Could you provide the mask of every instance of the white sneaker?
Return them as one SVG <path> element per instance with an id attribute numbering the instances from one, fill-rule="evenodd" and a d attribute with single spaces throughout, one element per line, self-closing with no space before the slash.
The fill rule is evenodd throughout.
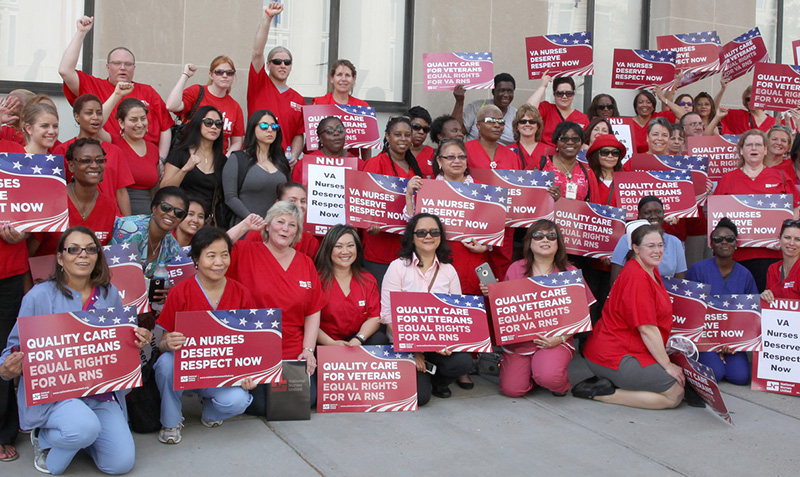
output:
<path id="1" fill-rule="evenodd" d="M 212 428 L 221 426 L 223 422 L 222 420 L 214 421 L 208 421 L 202 418 L 201 419 L 201 424 L 208 428 Z"/>
<path id="2" fill-rule="evenodd" d="M 159 441 L 166 444 L 179 444 L 182 438 L 181 431 L 183 427 L 182 421 L 179 425 L 170 428 L 162 427 L 159 433 L 158 438 Z"/>
<path id="3" fill-rule="evenodd" d="M 50 474 L 50 472 L 47 467 L 46 461 L 49 449 L 43 451 L 40 446 L 38 436 L 39 430 L 38 428 L 33 430 L 30 434 L 31 438 L 31 441 L 34 453 L 34 466 L 38 471 L 43 473 Z"/>

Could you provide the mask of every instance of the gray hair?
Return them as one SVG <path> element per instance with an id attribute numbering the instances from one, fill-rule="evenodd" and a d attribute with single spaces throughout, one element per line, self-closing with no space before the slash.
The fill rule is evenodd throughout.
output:
<path id="1" fill-rule="evenodd" d="M 285 201 L 278 201 L 269 209 L 265 217 L 266 226 L 262 232 L 262 236 L 264 240 L 268 239 L 268 230 L 271 223 L 277 217 L 284 215 L 292 215 L 297 221 L 297 232 L 290 245 L 293 246 L 301 239 L 303 231 L 303 221 L 304 221 L 302 212 L 298 206 L 291 202 Z"/>
<path id="2" fill-rule="evenodd" d="M 481 121 L 492 113 L 497 113 L 502 119 L 503 114 L 499 107 L 493 104 L 488 104 L 478 109 L 476 120 Z"/>

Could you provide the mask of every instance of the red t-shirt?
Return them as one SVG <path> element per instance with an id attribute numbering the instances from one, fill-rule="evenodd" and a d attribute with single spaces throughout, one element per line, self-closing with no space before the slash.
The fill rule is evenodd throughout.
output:
<path id="1" fill-rule="evenodd" d="M 357 333 L 364 322 L 369 318 L 380 316 L 380 294 L 375 278 L 370 274 L 365 272 L 362 277 L 362 283 L 358 282 L 355 277 L 351 278 L 349 295 L 345 296 L 338 282 L 334 279 L 326 291 L 328 299 L 327 305 L 322 309 L 320 328 L 334 340 L 343 340 L 351 337 Z"/>
<path id="2" fill-rule="evenodd" d="M 631 121 L 634 136 L 637 146 L 637 153 L 647 153 L 649 149 L 647 141 L 647 128 L 650 122 L 653 118 L 662 117 L 666 118 L 670 123 L 676 117 L 672 111 L 661 111 L 659 112 L 654 112 L 651 116 L 650 120 L 643 127 L 638 124 L 635 120 Z"/>
<path id="3" fill-rule="evenodd" d="M 471 169 L 499 169 L 522 170 L 522 164 L 519 156 L 507 147 L 498 143 L 494 159 L 490 158 L 478 139 L 465 142 L 468 159 L 468 164 Z M 494 161 L 495 165 L 491 166 Z"/>
<path id="4" fill-rule="evenodd" d="M 0 128 L 0 140 L 6 140 L 24 146 L 25 141 L 24 134 L 21 130 L 18 130 L 8 125 L 2 125 Z M 2 151 L 6 152 L 5 150 Z"/>
<path id="5" fill-rule="evenodd" d="M 558 124 L 564 121 L 570 121 L 580 124 L 581 128 L 585 128 L 590 122 L 588 116 L 576 109 L 566 118 L 562 118 L 561 114 L 555 105 L 546 101 L 542 101 L 538 108 L 544 124 L 542 133 L 541 140 L 547 146 L 554 147 L 553 134 Z"/>
<path id="6" fill-rule="evenodd" d="M 794 166 L 794 162 L 791 160 L 786 160 L 774 167 L 779 170 L 784 172 L 786 178 L 791 178 L 794 183 L 795 187 L 800 194 L 800 177 L 797 172 Z"/>
<path id="7" fill-rule="evenodd" d="M 329 105 L 344 104 L 358 106 L 370 106 L 366 101 L 356 98 L 352 95 L 348 97 L 348 103 L 337 103 L 333 97 L 333 93 L 329 93 L 323 96 L 313 98 L 312 105 Z"/>
<path id="8" fill-rule="evenodd" d="M 434 159 L 435 151 L 434 147 L 425 145 L 421 151 L 417 154 L 416 159 L 421 171 L 425 177 L 423 178 L 433 178 L 433 168 L 432 163 Z"/>
<path id="9" fill-rule="evenodd" d="M 598 181 L 593 171 L 589 167 L 577 161 L 572 170 L 572 178 L 567 180 L 567 177 L 559 168 L 555 166 L 550 156 L 541 170 L 546 171 L 553 171 L 556 185 L 560 186 L 562 193 L 562 197 L 566 197 L 567 191 L 567 183 L 571 182 L 577 184 L 577 191 L 575 199 L 596 203 L 604 203 L 599 193 Z"/>
<path id="10" fill-rule="evenodd" d="M 248 118 L 258 110 L 267 109 L 276 115 L 281 128 L 283 149 L 291 145 L 292 139 L 304 133 L 304 120 L 301 108 L 306 104 L 304 98 L 293 89 L 289 88 L 281 93 L 270 78 L 265 67 L 257 72 L 251 63 L 249 70 L 247 97 Z"/>
<path id="11" fill-rule="evenodd" d="M 451 241 L 447 243 L 450 245 L 452 252 L 453 265 L 458 275 L 461 286 L 462 294 L 469 295 L 481 295 L 480 283 L 475 269 L 484 263 L 490 262 L 490 252 L 476 253 L 472 252 L 460 242 L 456 241 Z M 510 264 L 510 253 L 507 260 Z M 508 238 L 506 238 L 503 243 L 505 245 Z M 494 247 L 495 251 L 501 247 Z M 512 238 L 512 249 L 513 247 L 513 235 Z"/>
<path id="12" fill-rule="evenodd" d="M 167 130 L 174 125 L 174 121 L 170 115 L 163 100 L 157 92 L 149 85 L 141 83 L 134 83 L 134 88 L 125 98 L 138 98 L 148 107 L 149 111 L 147 115 L 148 123 L 148 132 L 144 139 L 158 147 L 160 138 L 160 133 Z M 76 70 L 80 80 L 79 95 L 74 95 L 66 85 L 63 86 L 63 91 L 70 105 L 74 104 L 75 99 L 80 95 L 91 93 L 99 97 L 103 103 L 114 93 L 115 87 L 108 79 L 101 79 Z M 111 135 L 112 139 L 120 137 L 120 127 L 116 119 L 117 105 L 111 112 L 109 120 L 105 123 L 104 128 Z"/>
<path id="13" fill-rule="evenodd" d="M 204 291 L 200 286 L 196 277 L 194 277 L 183 281 L 174 287 L 169 293 L 163 309 L 156 322 L 167 331 L 175 332 L 175 316 L 177 312 L 192 311 L 213 311 L 214 309 L 209 302 Z M 221 310 L 253 309 L 258 306 L 247 288 L 235 280 L 228 278 L 220 301 L 216 309 Z"/>
<path id="14" fill-rule="evenodd" d="M 602 317 L 595 325 L 584 349 L 584 356 L 595 363 L 613 369 L 618 369 L 621 359 L 626 355 L 630 355 L 638 360 L 642 367 L 657 363 L 643 341 L 638 326 L 647 325 L 657 325 L 665 345 L 669 336 L 673 320 L 672 304 L 657 269 L 654 270 L 655 281 L 646 273 L 637 260 L 630 260 L 623 268 L 612 288 L 603 310 Z"/>
<path id="15" fill-rule="evenodd" d="M 509 146 L 509 149 L 514 153 L 521 157 L 522 164 L 525 170 L 538 170 L 541 163 L 541 157 L 547 155 L 547 149 L 553 147 L 546 145 L 543 141 L 539 141 L 531 154 L 528 154 L 527 150 L 518 142 Z"/>
<path id="16" fill-rule="evenodd" d="M 755 125 L 755 120 L 749 111 L 742 109 L 730 109 L 725 117 L 721 119 L 722 129 L 722 134 L 741 134 L 751 129 L 758 129 L 765 132 L 769 131 L 770 128 L 775 125 L 775 118 L 771 116 L 767 115 L 766 119 L 759 125 Z"/>
<path id="17" fill-rule="evenodd" d="M 0 279 L 6 278 L 25 273 L 28 269 L 28 252 L 25 240 L 15 244 L 9 244 L 0 238 L 0 257 L 4 257 L 0 262 Z M 24 147 L 18 143 L 8 140 L 0 140 L 0 153 L 6 152 L 9 153 L 25 153 Z"/>
<path id="18" fill-rule="evenodd" d="M 158 183 L 159 179 L 158 167 L 159 157 L 158 147 L 152 143 L 147 142 L 147 149 L 144 157 L 140 156 L 135 152 L 124 138 L 118 137 L 112 137 L 113 144 L 119 148 L 123 161 L 127 166 L 133 179 L 133 183 L 129 187 L 135 189 L 142 189 L 147 190 L 152 188 Z"/>
<path id="19" fill-rule="evenodd" d="M 239 241 L 234 244 L 231 264 L 226 275 L 240 282 L 248 284 L 258 308 L 278 308 L 282 309 L 283 359 L 292 360 L 297 359 L 303 348 L 303 335 L 306 317 L 320 311 L 327 303 L 327 298 L 322 290 L 318 275 L 312 260 L 301 253 L 296 253 L 287 270 L 284 270 L 264 244 L 252 241 Z"/>
<path id="20" fill-rule="evenodd" d="M 67 201 L 69 217 L 69 227 L 82 226 L 87 227 L 94 232 L 101 245 L 106 246 L 110 240 L 116 216 L 116 202 L 112 202 L 109 198 L 102 194 L 99 194 L 94 207 L 85 221 L 71 200 Z M 49 232 L 39 232 L 33 234 L 34 238 L 40 243 L 40 245 L 34 256 L 42 256 L 56 254 L 61 233 Z"/>
<path id="21" fill-rule="evenodd" d="M 245 134 L 245 123 L 240 105 L 228 94 L 221 98 L 215 96 L 209 92 L 208 86 L 192 85 L 184 90 L 182 100 L 184 104 L 184 108 L 181 113 L 182 117 L 189 113 L 193 108 L 199 94 L 200 88 L 204 88 L 204 95 L 198 107 L 207 106 L 213 106 L 222 113 L 224 142 L 223 143 L 223 152 L 227 152 L 231 138 L 234 137 L 243 137 Z"/>
<path id="22" fill-rule="evenodd" d="M 781 280 L 781 269 L 783 261 L 773 263 L 768 269 L 766 279 L 766 289 L 771 290 L 775 298 L 796 299 L 800 299 L 800 259 L 792 267 L 788 275 L 785 279 Z"/>

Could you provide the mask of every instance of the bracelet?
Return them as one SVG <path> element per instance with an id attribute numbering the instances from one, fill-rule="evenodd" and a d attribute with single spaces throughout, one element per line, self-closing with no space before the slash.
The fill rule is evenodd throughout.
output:
<path id="1" fill-rule="evenodd" d="M 270 17 L 270 19 L 274 18 L 274 16 L 269 14 L 268 10 L 265 10 L 265 14 L 269 17 Z"/>
<path id="2" fill-rule="evenodd" d="M 313 355 L 314 351 L 312 348 L 310 348 L 304 347 L 303 349 L 308 351 L 312 353 Z"/>
<path id="3" fill-rule="evenodd" d="M 560 337 L 562 344 L 566 342 L 566 340 L 565 335 L 561 335 Z"/>
<path id="4" fill-rule="evenodd" d="M 365 343 L 366 339 L 364 335 L 359 333 L 355 335 L 355 337 L 363 346 Z"/>
<path id="5" fill-rule="evenodd" d="M 184 75 L 188 78 L 190 78 L 190 77 L 187 73 L 183 72 L 182 71 L 182 75 Z"/>

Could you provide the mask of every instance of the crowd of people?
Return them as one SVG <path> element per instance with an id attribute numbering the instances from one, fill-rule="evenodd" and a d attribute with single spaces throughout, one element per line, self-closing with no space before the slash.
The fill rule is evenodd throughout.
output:
<path id="1" fill-rule="evenodd" d="M 616 100 L 608 93 L 596 94 L 585 114 L 576 108 L 574 79 L 545 74 L 535 92 L 519 107 L 513 107 L 516 81 L 508 72 L 496 75 L 491 98 L 465 104 L 465 88 L 457 85 L 453 110 L 435 118 L 420 105 L 386 123 L 382 150 L 372 158 L 371 149 L 346 149 L 344 122 L 331 115 L 318 123 L 319 150 L 304 150 L 303 96 L 288 85 L 294 59 L 288 49 L 277 46 L 264 55 L 272 20 L 285 7 L 270 2 L 257 28 L 248 75 L 246 113 L 229 92 L 238 72 L 232 59 L 222 54 L 212 60 L 206 84 L 189 85 L 199 67 L 187 63 L 166 101 L 147 83 L 134 82 L 136 56 L 124 46 L 108 53 L 105 80 L 75 69 L 92 17 L 82 17 L 58 67 L 80 133 L 61 143 L 58 113 L 50 97 L 14 90 L 3 102 L 0 153 L 62 154 L 66 166 L 69 227 L 65 233 L 21 233 L 8 224 L 0 227 L 0 432 L 0 461 L 17 459 L 14 443 L 19 432 L 30 432 L 38 471 L 63 474 L 76 452 L 85 450 L 104 473 L 125 473 L 133 467 L 135 451 L 124 408 L 125 396 L 118 392 L 28 407 L 17 317 L 122 306 L 103 254 L 103 245 L 131 243 L 139 253 L 145 278 L 151 280 L 160 262 L 169 263 L 188 245 L 197 276 L 156 292 L 154 316 L 143 314 L 131 340 L 144 348 L 161 330 L 154 376 L 161 398 L 159 442 L 176 445 L 182 438 L 181 392 L 173 386 L 174 355 L 187 341 L 175 327 L 178 312 L 279 307 L 282 311 L 282 360 L 303 360 L 310 378 L 312 407 L 316 400 L 316 347 L 392 343 L 391 293 L 401 291 L 489 296 L 474 270 L 485 262 L 502 281 L 582 269 L 594 327 L 589 336 L 545 336 L 500 348 L 499 392 L 519 398 L 538 386 L 564 397 L 571 388 L 566 366 L 581 352 L 594 376 L 571 387 L 574 396 L 647 409 L 675 408 L 683 401 L 686 383 L 681 369 L 670 361 L 665 345 L 673 322 L 672 305 L 661 277 L 679 277 L 710 284 L 713 294 L 761 293 L 763 299 L 800 298 L 800 137 L 764 111 L 752 108 L 749 88 L 742 93 L 743 110 L 719 106 L 726 83 L 716 96 L 640 91 L 633 101 L 634 153 L 685 154 L 687 136 L 737 134 L 739 166 L 708 187 L 715 194 L 783 194 L 791 196 L 794 218 L 780 224 L 780 249 L 737 247 L 737 226 L 725 217 L 709 232 L 703 219 L 667 220 L 659 197 L 644 197 L 610 261 L 569 256 L 558 224 L 542 219 L 526 229 L 506 229 L 503 245 L 491 247 L 474 240 L 448 241 L 439 216 L 416 212 L 414 197 L 428 179 L 473 183 L 471 169 L 552 170 L 556 182 L 549 190 L 554 200 L 569 199 L 614 206 L 614 175 L 622 169 L 627 149 L 616 137 L 608 118 L 621 116 Z M 336 224 L 321 238 L 304 230 L 307 190 L 301 182 L 303 156 L 358 157 L 364 171 L 408 179 L 405 232 L 400 235 Z M 450 397 L 452 384 L 471 390 L 475 356 L 443 350 L 416 354 L 418 405 Z M 211 428 L 238 414 L 266 415 L 267 387 L 245 379 L 240 386 L 196 390 L 203 399 L 202 424 Z M 330 65 L 328 94 L 312 99 L 311 104 L 368 105 L 352 95 L 358 72 L 350 60 L 340 59 Z M 700 359 L 721 379 L 744 385 L 751 379 L 747 353 L 702 353 Z M 27 258 L 54 254 L 55 272 L 47 281 L 33 285 Z M 544 100 L 551 87 L 555 103 Z"/>

